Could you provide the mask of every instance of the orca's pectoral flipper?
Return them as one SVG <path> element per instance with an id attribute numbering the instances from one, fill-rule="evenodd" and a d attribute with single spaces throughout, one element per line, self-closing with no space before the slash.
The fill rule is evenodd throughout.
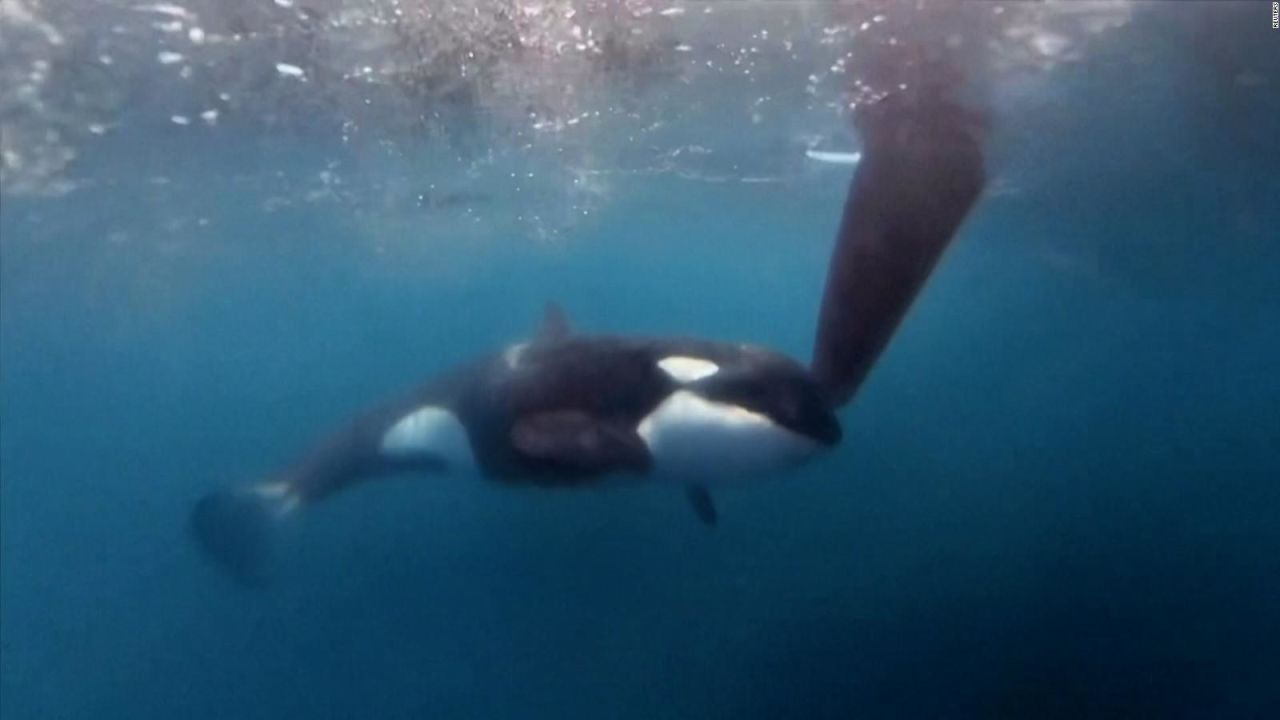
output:
<path id="1" fill-rule="evenodd" d="M 718 521 L 718 512 L 711 494 L 703 485 L 691 485 L 686 487 L 686 498 L 691 508 L 701 523 L 707 527 L 714 527 Z"/>
<path id="2" fill-rule="evenodd" d="M 297 499 L 285 483 L 265 483 L 245 488 L 217 491 L 202 498 L 191 513 L 189 529 L 202 550 L 221 568 L 239 582 L 249 585 L 258 585 L 266 580 L 274 535 L 277 524 L 297 506 Z"/>
<path id="3" fill-rule="evenodd" d="M 951 97 L 951 88 L 927 83 L 862 106 L 855 112 L 855 125 L 863 140 L 863 157 L 850 185 L 827 277 L 811 369 L 834 406 L 843 405 L 853 397 L 985 185 L 985 170 L 982 148 L 985 121 Z"/>

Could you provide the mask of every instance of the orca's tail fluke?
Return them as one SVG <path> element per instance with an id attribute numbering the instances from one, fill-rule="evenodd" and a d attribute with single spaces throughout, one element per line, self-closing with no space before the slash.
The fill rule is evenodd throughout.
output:
<path id="1" fill-rule="evenodd" d="M 965 107 L 955 98 L 955 88 L 936 79 L 948 76 L 938 73 L 933 82 L 921 82 L 860 106 L 855 112 L 855 125 L 863 141 L 863 155 L 850 185 L 825 286 L 811 369 L 834 407 L 851 400 L 985 186 L 986 174 L 982 146 L 987 122 L 981 114 Z"/>
<path id="2" fill-rule="evenodd" d="M 247 487 L 213 492 L 200 499 L 190 515 L 189 530 L 202 551 L 220 568 L 238 582 L 247 585 L 259 585 L 267 580 L 274 536 L 280 522 L 299 505 L 297 495 L 289 484 L 281 482 L 269 482 Z"/>

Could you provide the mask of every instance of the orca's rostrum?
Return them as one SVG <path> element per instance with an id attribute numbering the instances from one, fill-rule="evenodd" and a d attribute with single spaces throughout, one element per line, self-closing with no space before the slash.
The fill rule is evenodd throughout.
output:
<path id="1" fill-rule="evenodd" d="M 851 400 L 985 185 L 981 123 L 936 85 L 927 85 L 861 106 L 853 119 L 863 141 L 862 156 L 850 185 L 827 274 L 813 355 L 808 367 L 763 347 L 684 338 L 640 338 L 576 333 L 556 306 L 549 306 L 541 329 L 534 337 L 447 372 L 363 414 L 304 453 L 296 462 L 262 483 L 214 492 L 199 500 L 190 518 L 194 538 L 219 565 L 244 582 L 263 578 L 272 533 L 279 521 L 358 482 L 397 473 L 468 474 L 511 484 L 590 487 L 610 478 L 648 479 L 680 486 L 700 520 L 713 525 L 718 517 L 710 491 L 721 482 L 796 465 L 842 439 L 836 411 Z"/>

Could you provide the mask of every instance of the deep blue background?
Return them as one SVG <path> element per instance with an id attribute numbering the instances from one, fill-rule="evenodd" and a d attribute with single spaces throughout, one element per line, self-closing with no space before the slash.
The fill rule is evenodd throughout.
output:
<path id="1" fill-rule="evenodd" d="M 230 136 L 172 155 L 163 138 L 122 138 L 82 159 L 85 175 L 142 175 L 163 165 L 173 182 L 162 201 L 138 201 L 144 181 L 47 200 L 3 200 L 0 320 L 1 713 L 5 718 L 628 717 L 1267 717 L 1280 707 L 1280 280 L 1273 150 L 1222 132 L 1209 95 L 1189 92 L 1135 120 L 1100 83 L 1051 113 L 1003 129 L 992 160 L 1005 182 L 972 217 L 846 419 L 846 443 L 805 471 L 721 493 L 722 526 L 705 532 L 673 489 L 654 487 L 576 493 L 520 491 L 446 479 L 399 479 L 361 488 L 313 511 L 284 538 L 278 579 L 265 590 L 238 589 L 206 565 L 183 535 L 186 512 L 205 490 L 262 476 L 352 411 L 455 361 L 527 334 L 548 297 L 560 300 L 581 330 L 693 334 L 765 342 L 805 359 L 847 169 L 808 169 L 778 184 L 707 183 L 662 176 L 614 178 L 606 210 L 550 245 L 507 233 L 454 244 L 430 234 L 379 255 L 341 206 L 301 206 L 266 214 L 255 192 L 202 192 L 208 168 L 321 168 L 330 148 L 261 157 L 254 142 Z M 178 211 L 210 223 L 165 229 L 163 219 Z M 107 235 L 149 213 L 160 219 L 110 241 Z"/>

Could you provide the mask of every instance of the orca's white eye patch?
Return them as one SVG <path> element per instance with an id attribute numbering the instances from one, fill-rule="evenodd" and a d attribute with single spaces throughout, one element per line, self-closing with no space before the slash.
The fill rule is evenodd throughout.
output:
<path id="1" fill-rule="evenodd" d="M 387 455 L 400 456 L 426 454 L 439 456 L 456 469 L 473 467 L 475 463 L 466 429 L 452 412 L 443 408 L 425 405 L 402 417 L 386 431 L 381 442 L 381 451 Z"/>
<path id="2" fill-rule="evenodd" d="M 705 359 L 687 356 L 669 356 L 658 361 L 657 366 L 679 383 L 690 383 L 713 375 L 720 370 L 716 363 Z"/>

